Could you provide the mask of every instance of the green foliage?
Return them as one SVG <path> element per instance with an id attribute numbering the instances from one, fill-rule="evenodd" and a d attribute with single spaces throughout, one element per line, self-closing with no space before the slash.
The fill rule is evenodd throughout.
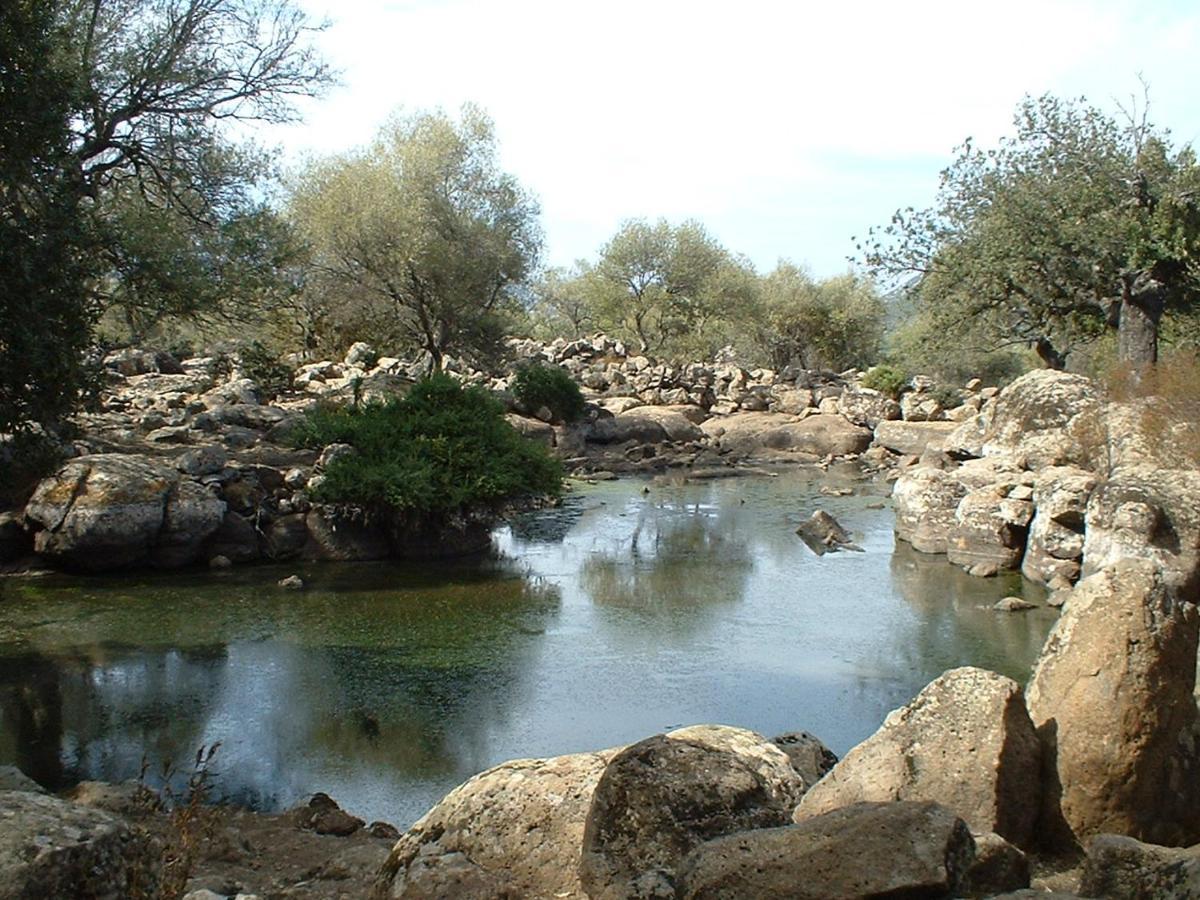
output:
<path id="1" fill-rule="evenodd" d="M 64 458 L 64 449 L 61 443 L 40 430 L 27 429 L 18 431 L 0 443 L 0 510 L 23 507 L 40 481 L 52 474 Z"/>
<path id="2" fill-rule="evenodd" d="M 861 381 L 863 387 L 875 390 L 893 399 L 898 399 L 900 395 L 909 384 L 910 376 L 905 372 L 891 365 L 881 364 L 873 367 L 865 373 Z"/>
<path id="3" fill-rule="evenodd" d="M 444 513 L 481 505 L 493 505 L 528 494 L 557 494 L 561 486 L 561 466 L 543 447 L 523 438 L 504 419 L 502 406 L 478 387 L 463 387 L 449 375 L 437 374 L 418 383 L 405 398 L 356 408 L 320 409 L 310 414 L 297 434 L 298 443 L 315 449 L 332 443 L 348 443 L 359 452 L 333 461 L 313 497 L 319 501 L 425 513 Z"/>
<path id="4" fill-rule="evenodd" d="M 1123 354 L 1154 357 L 1158 319 L 1165 306 L 1192 306 L 1200 286 L 1200 172 L 1191 148 L 1170 150 L 1169 137 L 1130 113 L 1124 126 L 1088 103 L 1045 96 L 1025 99 L 1015 118 L 1015 135 L 984 151 L 967 140 L 943 175 L 937 201 L 931 209 L 898 211 L 887 228 L 873 230 L 859 249 L 875 274 L 917 284 L 922 308 L 943 336 L 940 347 L 967 341 L 997 347 L 1019 344 L 1033 345 L 1048 364 L 1060 365 L 1067 352 L 1117 326 L 1121 332 Z"/>
<path id="5" fill-rule="evenodd" d="M 255 382 L 262 390 L 267 398 L 274 398 L 291 387 L 292 368 L 281 361 L 279 354 L 265 346 L 261 341 L 254 340 L 240 347 L 237 353 L 246 376 Z"/>
<path id="6" fill-rule="evenodd" d="M 543 406 L 549 409 L 557 420 L 571 422 L 579 418 L 585 410 L 585 402 L 579 387 L 569 373 L 560 367 L 538 363 L 531 363 L 519 367 L 516 372 L 512 387 L 515 398 L 528 409 L 534 411 Z"/>
<path id="7" fill-rule="evenodd" d="M 494 125 L 480 110 L 467 105 L 457 123 L 439 111 L 394 119 L 368 149 L 313 163 L 294 181 L 288 213 L 309 248 L 315 275 L 308 288 L 333 310 L 324 325 L 345 343 L 369 334 L 373 340 L 428 353 L 433 369 L 440 369 L 446 353 L 465 355 L 477 362 L 489 362 L 499 354 L 509 312 L 517 308 L 517 291 L 533 269 L 540 251 L 541 235 L 537 224 L 538 204 L 512 177 L 498 169 Z"/>
<path id="8" fill-rule="evenodd" d="M 1038 363 L 1033 351 L 1008 347 L 996 349 L 989 345 L 987 338 L 976 334 L 953 332 L 949 335 L 940 325 L 940 318 L 922 310 L 890 332 L 886 341 L 885 356 L 891 363 L 904 370 L 931 376 L 947 383 L 961 385 L 973 378 L 979 378 L 987 385 L 1004 385 Z"/>

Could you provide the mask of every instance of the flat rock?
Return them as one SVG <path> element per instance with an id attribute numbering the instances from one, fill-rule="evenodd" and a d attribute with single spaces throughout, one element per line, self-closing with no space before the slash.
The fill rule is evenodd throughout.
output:
<path id="1" fill-rule="evenodd" d="M 878 423 L 874 432 L 874 443 L 900 454 L 910 454 L 919 456 L 929 448 L 940 449 L 946 438 L 957 426 L 953 422 L 884 420 Z"/>
<path id="2" fill-rule="evenodd" d="M 772 452 L 803 453 L 818 457 L 850 455 L 863 452 L 870 444 L 872 432 L 868 429 L 853 425 L 838 414 L 814 414 L 801 419 L 776 413 L 740 413 L 720 419 L 709 419 L 702 427 L 707 433 L 719 428 L 724 429 L 719 439 L 721 450 L 737 456 L 754 456 Z"/>

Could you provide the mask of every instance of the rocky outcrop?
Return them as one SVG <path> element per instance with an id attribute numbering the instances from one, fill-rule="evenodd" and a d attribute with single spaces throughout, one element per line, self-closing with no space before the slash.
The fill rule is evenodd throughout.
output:
<path id="1" fill-rule="evenodd" d="M 874 432 L 875 443 L 899 454 L 909 454 L 920 457 L 928 448 L 941 449 L 945 440 L 957 427 L 955 423 L 939 421 L 895 421 L 880 421 Z"/>
<path id="2" fill-rule="evenodd" d="M 744 832 L 704 843 L 687 857 L 679 871 L 677 897 L 689 900 L 828 900 L 834 898 L 896 897 L 956 897 L 974 856 L 974 845 L 967 825 L 950 810 L 933 803 L 906 802 L 898 803 L 860 803 L 795 825 Z"/>
<path id="3" fill-rule="evenodd" d="M 1197 710 L 1194 695 L 1199 617 L 1194 605 L 1173 598 L 1154 562 L 1127 558 L 1079 582 L 1046 642 L 1028 689 L 1028 708 L 1043 744 L 1043 807 L 1039 831 L 1049 842 L 1068 846 L 1105 831 L 1163 844 L 1178 845 L 1200 842 L 1200 761 L 1197 757 Z"/>
<path id="4" fill-rule="evenodd" d="M 36 551 L 60 566 L 91 571 L 116 568 L 144 562 L 162 566 L 178 566 L 196 559 L 205 540 L 218 529 L 225 515 L 226 504 L 203 486 L 181 475 L 178 470 L 146 458 L 122 454 L 84 456 L 67 462 L 58 472 L 41 483 L 27 505 L 25 515 L 35 529 L 34 542 Z"/>
<path id="5" fill-rule="evenodd" d="M 1080 894 L 1089 897 L 1101 897 L 1107 900 L 1142 900 L 1147 897 L 1156 900 L 1194 900 L 1200 896 L 1200 847 L 1181 849 L 1151 845 L 1121 835 L 1101 834 L 1089 842 L 1080 880 Z"/>
<path id="6" fill-rule="evenodd" d="M 864 388 L 847 388 L 838 398 L 838 412 L 851 423 L 873 429 L 883 422 L 902 418 L 900 403 L 875 390 Z"/>
<path id="7" fill-rule="evenodd" d="M 1084 546 L 1084 536 L 1087 504 L 1098 480 L 1095 475 L 1077 467 L 1049 467 L 1039 472 L 1035 481 L 1033 502 L 1036 512 L 1031 524 L 1022 567 L 1023 574 L 1032 580 L 1048 583 L 1057 578 L 1073 581 L 1079 577 Z"/>
<path id="8" fill-rule="evenodd" d="M 947 541 L 947 556 L 949 561 L 970 570 L 980 567 L 990 567 L 995 570 L 1016 568 L 1020 564 L 1025 548 L 1029 524 L 1034 514 L 1034 503 L 1015 495 L 1019 486 L 1001 483 L 970 490 L 961 499 L 955 511 L 954 520 Z"/>
<path id="9" fill-rule="evenodd" d="M 680 412 L 663 408 L 639 407 L 608 418 L 600 418 L 595 423 L 588 438 L 591 442 L 606 444 L 633 441 L 640 443 L 683 442 L 701 440 L 705 435 L 696 425 Z"/>
<path id="10" fill-rule="evenodd" d="M 772 738 L 772 742 L 786 754 L 793 768 L 802 779 L 804 790 L 808 790 L 830 771 L 839 759 L 819 738 L 807 732 L 789 732 Z"/>
<path id="11" fill-rule="evenodd" d="M 161 869 L 160 848 L 145 834 L 134 830 L 125 821 L 108 813 L 40 794 L 10 791 L 0 793 L 0 900 L 79 897 L 106 900 L 157 896 Z"/>
<path id="12" fill-rule="evenodd" d="M 589 897 L 598 900 L 672 895 L 675 869 L 689 851 L 707 840 L 741 831 L 784 824 L 805 786 L 784 753 L 760 735 L 741 729 L 719 726 L 696 726 L 652 737 L 625 748 L 612 759 L 597 784 L 587 817 L 580 862 L 580 879 Z"/>
<path id="13" fill-rule="evenodd" d="M 770 452 L 806 454 L 814 458 L 845 456 L 860 453 L 868 447 L 872 439 L 872 431 L 852 425 L 839 415 L 817 414 L 798 419 L 794 417 L 771 413 L 748 413 L 720 420 L 710 419 L 702 426 L 705 433 L 715 439 L 720 452 L 737 457 L 757 457 Z"/>
<path id="14" fill-rule="evenodd" d="M 1028 888 L 1030 884 L 1031 869 L 1028 857 L 1018 848 L 996 833 L 974 834 L 975 857 L 963 881 L 962 894 L 968 897 L 990 897 L 996 894 Z"/>
<path id="15" fill-rule="evenodd" d="M 895 519 L 895 531 L 897 538 L 911 544 L 917 550 L 924 553 L 946 553 L 949 547 L 950 535 L 956 524 L 956 513 L 960 502 L 968 491 L 955 472 L 929 466 L 920 466 L 901 474 L 895 483 L 892 496 Z"/>
<path id="16" fill-rule="evenodd" d="M 1040 803 L 1036 786 L 1041 750 L 1019 685 L 1007 678 L 981 669 L 968 667 L 950 670 L 928 685 L 910 704 L 890 714 L 876 733 L 849 752 L 801 801 L 793 816 L 797 822 L 861 801 L 927 800 L 941 803 L 963 816 L 975 832 L 995 832 L 1020 846 L 1029 846 Z"/>
<path id="17" fill-rule="evenodd" d="M 396 843 L 376 882 L 375 899 L 457 897 L 469 900 L 507 896 L 536 898 L 583 897 L 578 871 L 584 824 L 597 782 L 616 749 L 536 760 L 514 760 L 485 771 L 452 791 L 411 827 Z"/>

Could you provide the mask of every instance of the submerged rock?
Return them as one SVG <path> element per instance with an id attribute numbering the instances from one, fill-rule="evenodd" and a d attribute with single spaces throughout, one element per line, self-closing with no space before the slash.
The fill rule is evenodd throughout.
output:
<path id="1" fill-rule="evenodd" d="M 850 535 L 833 516 L 823 510 L 817 510 L 795 532 L 813 552 L 819 556 L 839 550 L 852 550 L 862 552 L 863 548 L 854 543 Z"/>

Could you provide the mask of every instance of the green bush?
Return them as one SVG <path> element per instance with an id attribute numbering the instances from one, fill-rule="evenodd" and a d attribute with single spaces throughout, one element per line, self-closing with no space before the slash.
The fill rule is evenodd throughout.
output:
<path id="1" fill-rule="evenodd" d="M 946 410 L 953 409 L 961 405 L 963 400 L 963 395 L 961 391 L 949 385 L 940 385 L 931 392 L 932 397 Z"/>
<path id="2" fill-rule="evenodd" d="M 321 408 L 309 414 L 296 433 L 296 443 L 316 449 L 332 443 L 350 443 L 359 453 L 332 461 L 312 496 L 319 501 L 425 513 L 448 512 L 483 505 L 495 505 L 516 497 L 535 494 L 557 494 L 561 488 L 562 468 L 544 447 L 525 439 L 505 421 L 501 404 L 477 387 L 463 387 L 449 375 L 439 374 L 418 382 L 405 398 L 353 408 Z"/>
<path id="3" fill-rule="evenodd" d="M 550 366 L 539 363 L 530 363 L 519 368 L 516 373 L 512 389 L 517 400 L 532 412 L 544 406 L 550 410 L 555 419 L 568 422 L 578 419 L 584 412 L 585 402 L 578 386 L 567 371 L 557 366 Z"/>
<path id="4" fill-rule="evenodd" d="M 864 375 L 861 382 L 863 387 L 875 390 L 893 399 L 897 399 L 908 384 L 909 380 L 908 374 L 898 368 L 884 364 L 872 367 Z"/>

